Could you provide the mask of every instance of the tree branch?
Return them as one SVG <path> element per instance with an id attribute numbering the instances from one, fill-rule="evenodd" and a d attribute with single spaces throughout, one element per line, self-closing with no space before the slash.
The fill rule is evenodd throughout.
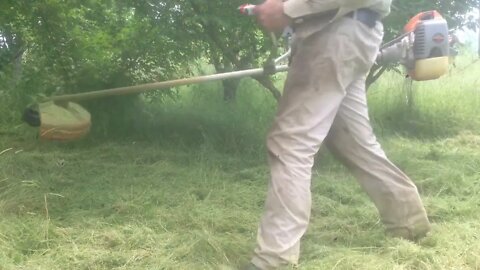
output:
<path id="1" fill-rule="evenodd" d="M 380 78 L 383 73 L 387 70 L 387 66 L 384 66 L 374 65 L 371 69 L 367 77 L 366 82 L 366 89 L 368 92 L 368 89 L 374 82 Z"/>
<path id="2" fill-rule="evenodd" d="M 215 31 L 213 25 L 201 21 L 200 24 L 204 29 L 205 32 L 216 47 L 220 49 L 225 57 L 234 65 L 236 69 L 243 69 L 247 68 L 249 61 L 244 61 L 237 59 L 237 56 L 233 53 L 231 49 L 224 45 L 224 44 Z M 275 86 L 271 80 L 267 75 L 256 77 L 252 77 L 268 90 L 269 90 L 274 97 L 278 102 L 281 96 L 281 93 Z M 190 3 L 194 12 L 198 14 L 200 13 L 200 9 L 198 5 L 193 0 L 189 0 L 189 4 Z"/>

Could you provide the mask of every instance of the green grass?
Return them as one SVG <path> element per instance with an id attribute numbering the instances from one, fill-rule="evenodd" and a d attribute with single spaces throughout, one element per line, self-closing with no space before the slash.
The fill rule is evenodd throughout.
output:
<path id="1" fill-rule="evenodd" d="M 33 131 L 22 126 L 12 129 L 17 135 L 1 135 L 0 148 L 0 162 L 0 269 L 228 269 L 237 267 L 249 259 L 255 243 L 256 229 L 263 207 L 268 178 L 268 168 L 265 161 L 264 137 L 275 107 L 267 92 L 260 92 L 254 83 L 244 81 L 236 104 L 223 104 L 214 83 L 182 90 L 180 101 L 152 105 L 138 121 L 138 136 L 110 141 L 91 138 L 79 143 L 61 144 L 36 141 Z M 301 269 L 480 269 L 480 125 L 478 120 L 480 100 L 479 63 L 463 70 L 466 60 L 452 74 L 434 82 L 415 83 L 415 106 L 409 106 L 402 97 L 402 79 L 396 74 L 387 74 L 369 93 L 372 118 L 386 152 L 418 185 L 433 224 L 433 232 L 418 243 L 385 237 L 375 208 L 347 171 L 326 153 L 314 169 L 312 222 L 302 242 Z"/>
<path id="2" fill-rule="evenodd" d="M 452 68 L 448 74 L 437 80 L 421 82 L 415 82 L 410 86 L 409 81 L 399 79 L 399 75 L 393 72 L 384 75 L 381 80 L 372 87 L 369 92 L 369 98 L 371 113 L 377 125 L 379 132 L 394 133 L 410 136 L 427 138 L 451 136 L 463 130 L 478 130 L 480 126 L 480 78 L 480 64 L 478 56 L 462 56 L 456 60 L 456 68 Z"/>

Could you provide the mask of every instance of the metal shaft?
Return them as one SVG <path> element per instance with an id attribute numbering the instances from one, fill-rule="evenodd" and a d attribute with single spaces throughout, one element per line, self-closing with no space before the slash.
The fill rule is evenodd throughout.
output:
<path id="1" fill-rule="evenodd" d="M 55 96 L 48 99 L 50 101 L 71 101 L 73 102 L 110 96 L 114 96 L 139 93 L 145 92 L 151 90 L 156 90 L 185 85 L 201 83 L 219 80 L 238 78 L 253 76 L 259 76 L 264 74 L 264 68 L 257 68 L 246 70 L 238 71 L 202 76 L 167 81 L 145 84 L 133 86 L 116 88 L 83 93 Z M 275 72 L 283 72 L 288 70 L 288 65 L 281 65 L 276 67 Z"/>

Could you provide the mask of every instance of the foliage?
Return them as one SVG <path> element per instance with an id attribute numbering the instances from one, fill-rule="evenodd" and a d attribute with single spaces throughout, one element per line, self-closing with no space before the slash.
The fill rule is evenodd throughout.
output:
<path id="1" fill-rule="evenodd" d="M 9 17 L 2 17 L 7 30 L 15 32 L 16 40 L 24 40 L 26 48 L 22 62 L 22 78 L 15 86 L 5 90 L 18 97 L 16 110 L 32 101 L 31 98 L 36 96 L 97 90 L 165 79 L 190 73 L 187 65 L 198 55 L 198 48 L 189 40 L 176 38 L 179 32 L 175 25 L 171 23 L 174 4 L 166 5 L 153 13 L 144 6 L 135 5 L 135 1 L 56 1 L 43 0 L 32 4 L 20 1 L 1 2 L 6 7 L 2 10 L 15 10 Z M 107 116 L 104 122 L 110 127 L 110 120 L 125 119 L 133 103 L 132 97 L 98 102 L 89 108 L 105 112 L 104 108 L 113 109 L 113 114 L 93 114 L 99 116 Z M 27 33 L 28 39 L 23 38 L 22 33 Z M 7 52 L 12 50 L 8 44 Z"/>
<path id="2" fill-rule="evenodd" d="M 480 0 L 459 0 L 455 1 L 437 0 L 394 0 L 392 4 L 392 13 L 385 19 L 386 39 L 389 40 L 400 33 L 401 33 L 403 27 L 410 18 L 422 11 L 435 10 L 439 11 L 444 16 L 448 23 L 450 29 L 456 29 L 463 25 L 466 21 L 468 12 L 479 6 Z"/>
<path id="3" fill-rule="evenodd" d="M 193 75 L 194 64 L 199 62 L 211 64 L 219 71 L 236 70 L 260 65 L 270 56 L 272 43 L 252 19 L 238 14 L 237 9 L 242 0 L 216 2 L 203 0 L 164 1 L 102 0 L 75 1 L 55 0 L 23 1 L 5 0 L 0 2 L 0 95 L 2 99 L 0 122 L 17 123 L 22 108 L 36 101 L 38 97 L 66 93 L 75 93 L 169 79 Z M 95 118 L 95 129 L 107 134 L 121 134 L 130 130 L 136 119 L 142 117 L 143 106 L 136 97 L 106 99 L 85 103 Z M 479 2 L 473 0 L 451 1 L 409 1 L 394 1 L 393 11 L 386 21 L 387 39 L 397 33 L 409 17 L 421 10 L 437 8 L 446 16 L 452 26 L 459 25 L 466 11 Z M 254 78 L 278 98 L 280 93 L 268 76 Z M 163 99 L 166 94 L 174 95 L 174 91 L 150 92 L 147 100 Z M 231 87 L 236 88 L 239 82 L 234 82 Z"/>

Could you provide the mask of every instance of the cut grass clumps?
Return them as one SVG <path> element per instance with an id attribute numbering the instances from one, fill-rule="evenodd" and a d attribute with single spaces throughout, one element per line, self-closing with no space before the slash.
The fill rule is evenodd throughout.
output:
<path id="1" fill-rule="evenodd" d="M 260 156 L 257 160 L 200 149 L 189 149 L 142 142 L 117 142 L 83 147 L 26 144 L 25 150 L 17 154 L 13 151 L 3 154 L 0 160 L 2 180 L 0 202 L 0 265 L 5 269 L 234 269 L 250 259 L 255 242 L 257 225 L 263 208 L 268 178 L 268 168 Z M 301 269 L 477 269 L 480 261 L 479 243 L 480 215 L 477 210 L 480 205 L 479 186 L 479 172 L 465 164 L 478 164 L 480 157 L 473 152 L 476 140 L 469 134 L 436 141 L 415 140 L 392 136 L 382 139 L 387 152 L 418 184 L 433 224 L 433 232 L 426 238 L 418 243 L 384 237 L 383 227 L 371 202 L 348 172 L 336 163 L 322 163 L 314 169 L 312 221 L 302 243 Z M 437 149 L 437 154 L 431 154 L 432 149 Z M 60 168 L 57 159 L 63 159 Z"/>

